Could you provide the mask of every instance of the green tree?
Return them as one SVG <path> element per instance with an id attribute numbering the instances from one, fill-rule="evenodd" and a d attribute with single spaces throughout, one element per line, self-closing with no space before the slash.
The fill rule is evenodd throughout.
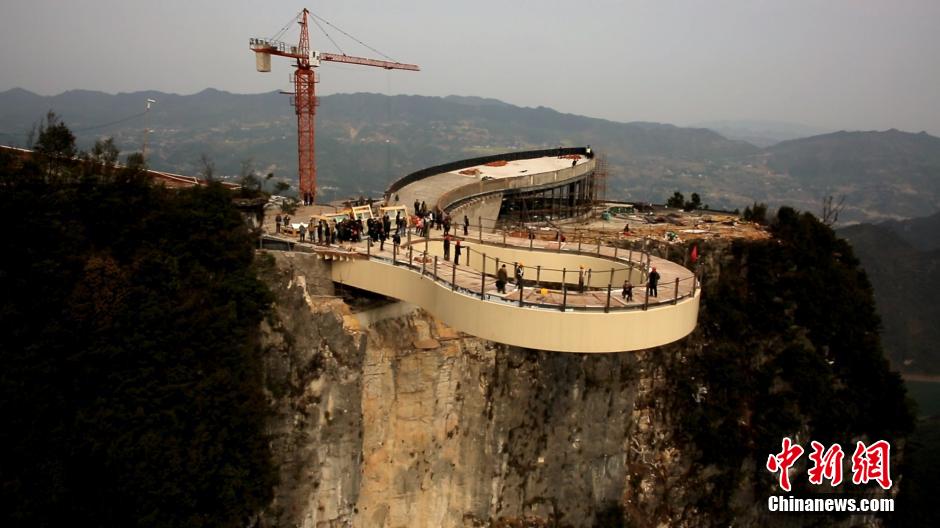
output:
<path id="1" fill-rule="evenodd" d="M 287 190 L 291 188 L 290 184 L 282 180 L 280 180 L 275 183 L 274 188 L 274 194 L 278 195 Z"/>
<path id="2" fill-rule="evenodd" d="M 49 158 L 59 158 L 70 159 L 74 157 L 77 153 L 74 135 L 53 111 L 49 111 L 46 116 L 45 121 L 40 124 L 38 131 L 38 138 L 35 145 L 35 151 Z"/>
<path id="3" fill-rule="evenodd" d="M 215 164 L 210 157 L 206 154 L 202 153 L 199 160 L 200 174 L 205 180 L 210 181 L 214 181 L 215 171 Z"/>
<path id="4" fill-rule="evenodd" d="M 758 203 L 756 202 L 751 206 L 746 207 L 741 217 L 744 221 L 752 221 L 759 224 L 764 225 L 768 224 L 767 213 L 767 205 L 763 203 Z"/>
<path id="5" fill-rule="evenodd" d="M 93 161 L 107 168 L 112 168 L 117 162 L 119 157 L 120 151 L 115 144 L 112 137 L 101 139 L 97 139 L 89 155 Z"/>
<path id="6" fill-rule="evenodd" d="M 132 171 L 142 171 L 147 169 L 145 158 L 142 153 L 138 152 L 128 153 L 126 160 L 126 168 Z"/>
<path id="7" fill-rule="evenodd" d="M 663 390 L 670 394 L 694 394 L 702 387 L 707 387 L 707 395 L 699 401 L 690 398 L 675 412 L 681 416 L 678 436 L 690 441 L 700 456 L 699 464 L 716 468 L 715 493 L 703 494 L 701 508 L 711 514 L 713 524 L 726 524 L 732 491 L 745 482 L 755 483 L 754 495 L 767 495 L 774 480 L 760 465 L 768 454 L 779 451 L 781 438 L 805 429 L 809 437 L 827 445 L 839 441 L 843 446 L 854 438 L 899 440 L 911 431 L 914 421 L 900 376 L 890 371 L 881 346 L 878 330 L 880 325 L 870 285 L 849 244 L 812 215 L 781 207 L 770 225 L 771 241 L 733 241 L 719 275 L 703 284 L 703 303 L 694 340 L 702 348 L 678 367 Z"/>
<path id="8" fill-rule="evenodd" d="M 672 208 L 683 208 L 685 203 L 685 199 L 682 193 L 675 191 L 672 197 L 668 198 L 666 205 Z"/>
<path id="9" fill-rule="evenodd" d="M 139 171 L 123 170 L 108 177 L 62 173 L 55 181 L 22 177 L 16 164 L 3 162 L 0 167 L 0 221 L 18 226 L 0 240 L 0 285 L 0 360 L 4 365 L 0 383 L 0 443 L 5 447 L 0 453 L 0 523 L 4 526 L 65 526 L 239 527 L 248 525 L 255 512 L 269 501 L 276 478 L 264 429 L 266 410 L 258 329 L 272 299 L 254 269 L 254 239 L 232 203 L 232 193 L 218 184 L 177 191 L 154 185 Z"/>

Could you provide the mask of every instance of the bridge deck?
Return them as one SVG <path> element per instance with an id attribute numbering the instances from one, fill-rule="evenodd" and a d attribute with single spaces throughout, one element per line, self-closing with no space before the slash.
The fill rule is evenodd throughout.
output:
<path id="1" fill-rule="evenodd" d="M 456 265 L 443 259 L 443 240 L 415 238 L 396 252 L 389 240 L 381 250 L 378 244 L 369 248 L 365 242 L 335 246 L 311 246 L 321 257 L 335 261 L 331 273 L 334 281 L 372 291 L 417 304 L 459 330 L 495 341 L 532 348 L 568 352 L 615 352 L 650 348 L 677 340 L 691 332 L 696 323 L 699 298 L 697 280 L 690 270 L 666 260 L 605 246 L 577 249 L 577 244 L 510 238 L 488 233 L 478 234 L 476 239 L 462 238 L 461 262 Z M 646 269 L 656 267 L 661 276 L 658 297 L 647 297 L 645 289 Z M 510 280 L 505 294 L 497 292 L 495 276 L 497 258 L 506 265 Z M 514 284 L 512 266 L 517 261 L 525 261 L 525 275 L 522 288 Z M 622 299 L 620 286 L 627 277 L 634 285 L 632 302 Z M 577 285 L 580 266 L 584 266 L 585 292 L 580 292 Z"/>

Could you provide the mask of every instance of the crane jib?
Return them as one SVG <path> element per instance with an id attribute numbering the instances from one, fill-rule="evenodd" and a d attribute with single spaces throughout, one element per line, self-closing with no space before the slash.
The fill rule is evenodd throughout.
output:
<path id="1" fill-rule="evenodd" d="M 292 101 L 296 109 L 298 129 L 298 170 L 299 192 L 305 205 L 313 204 L 317 194 L 315 151 L 315 129 L 314 124 L 315 110 L 318 104 L 315 87 L 318 80 L 313 68 L 318 67 L 321 60 L 326 61 L 402 70 L 420 71 L 417 65 L 338 54 L 311 51 L 310 44 L 308 22 L 309 11 L 304 9 L 297 18 L 301 28 L 299 41 L 295 46 L 273 38 L 249 38 L 250 49 L 255 52 L 256 68 L 258 72 L 271 72 L 271 56 L 280 56 L 297 60 L 293 77 L 294 88 Z"/>

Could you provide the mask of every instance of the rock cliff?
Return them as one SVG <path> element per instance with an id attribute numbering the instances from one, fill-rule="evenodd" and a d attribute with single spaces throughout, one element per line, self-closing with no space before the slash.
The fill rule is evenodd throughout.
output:
<path id="1" fill-rule="evenodd" d="M 276 296 L 275 312 L 265 324 L 267 382 L 272 411 L 273 453 L 280 469 L 274 504 L 261 517 L 262 526 L 482 527 L 482 526 L 724 526 L 733 521 L 736 525 L 794 525 L 819 522 L 818 518 L 767 516 L 764 505 L 772 477 L 760 467 L 773 447 L 779 448 L 780 433 L 771 432 L 778 445 L 763 445 L 760 437 L 738 438 L 739 432 L 729 432 L 727 449 L 738 452 L 718 460 L 706 441 L 730 428 L 751 431 L 750 420 L 762 412 L 746 396 L 724 395 L 716 375 L 701 366 L 720 349 L 715 337 L 723 331 L 703 312 L 705 321 L 687 340 L 648 352 L 590 355 L 566 354 L 518 349 L 463 335 L 437 321 L 424 311 L 386 307 L 353 313 L 328 280 L 328 265 L 309 254 L 269 253 L 274 262 L 267 279 Z M 726 242 L 703 247 L 707 294 L 718 295 L 722 274 L 732 270 L 737 282 L 748 272 Z M 771 338 L 765 350 L 754 349 L 749 365 L 730 364 L 726 383 L 738 383 L 736 376 L 756 376 L 781 346 Z M 806 409 L 788 426 L 794 431 L 812 431 L 813 414 Z M 713 400 L 724 406 L 727 398 L 740 402 L 730 407 L 717 407 L 728 416 L 715 418 L 699 408 Z M 832 518 L 827 524 L 879 524 L 878 518 Z"/>

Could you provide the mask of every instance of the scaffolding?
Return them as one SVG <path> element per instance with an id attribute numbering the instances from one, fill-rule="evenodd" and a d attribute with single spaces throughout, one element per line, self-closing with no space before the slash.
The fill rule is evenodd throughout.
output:
<path id="1" fill-rule="evenodd" d="M 605 155 L 597 155 L 595 162 L 594 183 L 594 205 L 597 206 L 602 205 L 606 202 L 607 198 L 608 165 Z"/>
<path id="2" fill-rule="evenodd" d="M 505 193 L 498 217 L 501 223 L 510 225 L 524 223 L 551 223 L 557 220 L 585 216 L 591 212 L 597 200 L 598 187 L 596 183 L 596 171 L 576 181 L 568 182 L 558 186 L 542 189 Z"/>

